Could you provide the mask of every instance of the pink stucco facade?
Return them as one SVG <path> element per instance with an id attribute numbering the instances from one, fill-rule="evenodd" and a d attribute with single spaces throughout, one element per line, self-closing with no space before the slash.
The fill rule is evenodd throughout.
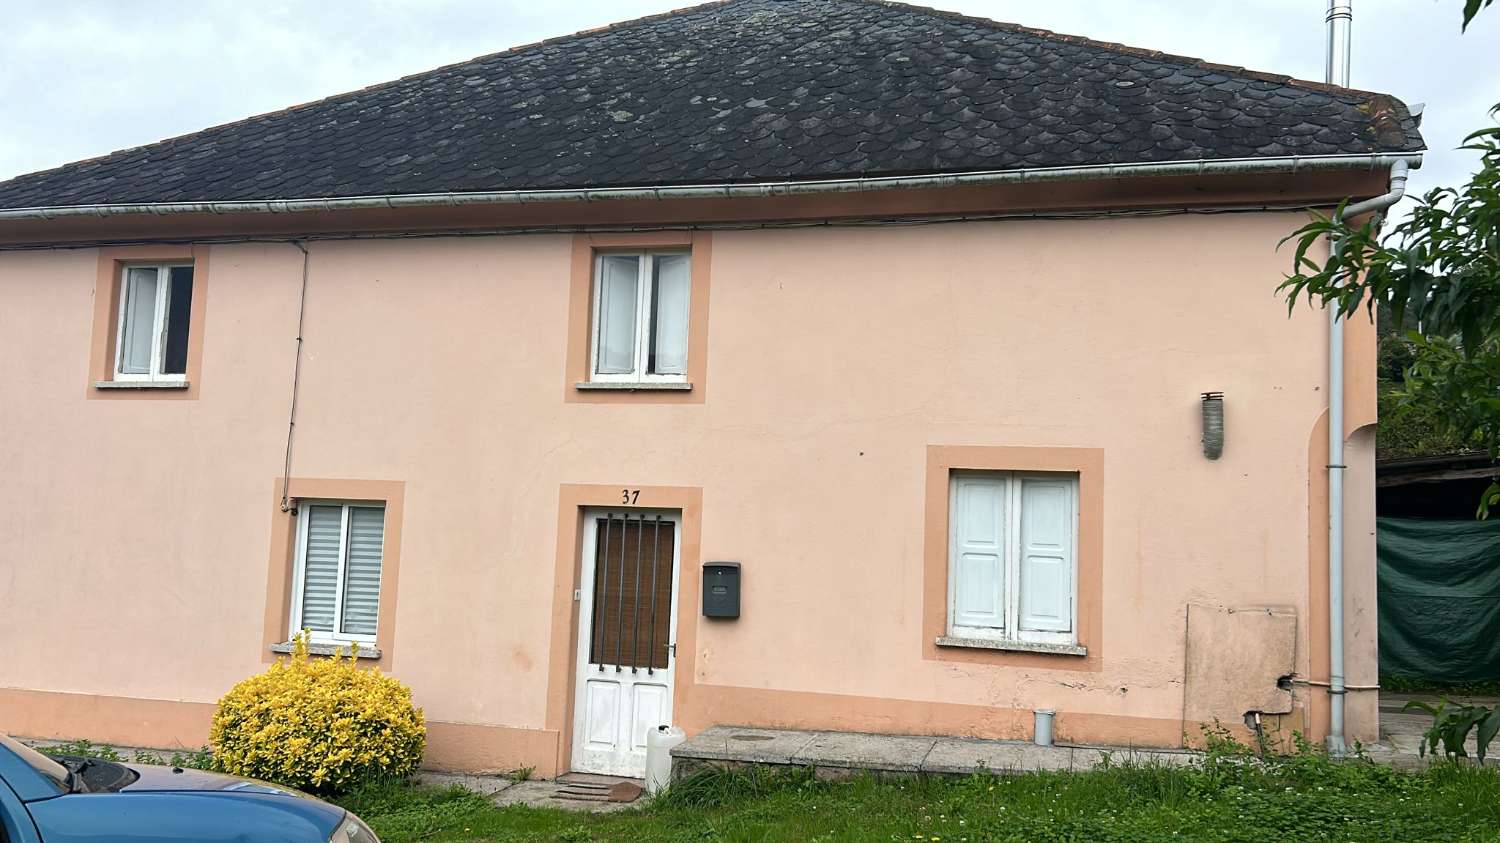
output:
<path id="1" fill-rule="evenodd" d="M 1319 311 L 1288 314 L 1275 289 L 1290 259 L 1275 244 L 1306 217 L 1290 211 L 1237 214 L 712 231 L 704 378 L 691 401 L 569 400 L 571 233 L 311 242 L 293 476 L 402 484 L 399 581 L 381 600 L 390 632 L 381 666 L 411 685 L 433 726 L 433 766 L 565 769 L 573 703 L 568 544 L 581 488 L 658 490 L 695 519 L 696 542 L 684 542 L 675 718 L 691 730 L 722 723 L 1027 738 L 1032 708 L 1055 708 L 1062 740 L 1175 746 L 1198 733 L 1188 674 L 1188 606 L 1284 609 L 1296 618 L 1290 712 L 1266 722 L 1318 735 L 1321 673 L 1319 563 L 1327 323 Z M 233 682 L 263 668 L 276 611 L 277 480 L 283 471 L 303 254 L 289 242 L 206 245 L 200 374 L 190 400 L 101 400 L 89 384 L 99 253 L 93 247 L 0 252 L 0 477 L 0 731 L 137 744 L 203 743 L 210 706 Z M 928 450 L 936 445 L 1099 452 L 1099 568 L 1097 616 L 1089 658 L 981 653 L 972 658 L 932 658 L 927 626 Z M 1375 684 L 1372 436 L 1349 438 L 1349 684 Z M 706 623 L 697 613 L 697 569 L 714 558 L 743 564 L 744 614 L 734 622 Z M 1200 452 L 1199 393 L 1226 393 L 1227 446 L 1217 462 Z M 1349 737 L 1375 736 L 1374 693 L 1349 694 Z M 1237 725 L 1245 712 L 1229 706 L 1214 715 Z M 1237 647 L 1271 646 L 1247 635 Z"/>

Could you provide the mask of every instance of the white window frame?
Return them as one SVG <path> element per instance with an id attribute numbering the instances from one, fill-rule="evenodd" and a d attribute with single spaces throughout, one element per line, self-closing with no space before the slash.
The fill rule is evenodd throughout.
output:
<path id="1" fill-rule="evenodd" d="M 119 285 L 119 304 L 116 315 L 115 352 L 113 379 L 117 381 L 134 381 L 180 383 L 186 380 L 186 373 L 162 373 L 169 316 L 168 311 L 172 268 L 193 268 L 192 262 L 171 262 L 167 263 L 135 263 L 122 265 Z M 157 277 L 151 344 L 151 358 L 148 373 L 127 373 L 122 370 L 131 270 L 156 269 Z"/>
<path id="2" fill-rule="evenodd" d="M 1031 472 L 996 470 L 951 471 L 948 493 L 948 600 L 947 634 L 955 638 L 1034 644 L 1076 645 L 1078 634 L 1078 594 L 1079 476 L 1078 472 Z M 1022 481 L 1027 479 L 1066 480 L 1070 488 L 1071 556 L 1070 630 L 1066 631 L 1020 630 L 1021 524 Z M 958 577 L 958 512 L 955 503 L 957 488 L 962 479 L 976 477 L 1003 481 L 1005 506 L 1004 569 L 1004 626 L 1000 628 L 956 624 Z"/>
<path id="3" fill-rule="evenodd" d="M 340 506 L 341 510 L 339 559 L 335 600 L 333 632 L 308 630 L 308 643 L 337 644 L 376 645 L 376 635 L 357 635 L 345 634 L 338 631 L 342 624 L 349 543 L 350 511 L 355 508 L 382 509 L 381 573 L 382 590 L 377 603 L 377 632 L 379 628 L 380 606 L 384 604 L 385 554 L 385 530 L 388 507 L 385 502 L 317 499 L 298 500 L 297 509 L 298 526 L 293 571 L 292 596 L 288 635 L 288 641 L 304 630 L 301 625 L 307 536 L 309 521 L 307 509 L 313 506 Z"/>
<path id="4" fill-rule="evenodd" d="M 594 258 L 592 292 L 592 315 L 590 344 L 589 381 L 605 383 L 684 383 L 688 381 L 686 355 L 684 359 L 684 374 L 648 374 L 652 322 L 656 316 L 651 309 L 655 258 L 669 256 L 684 256 L 689 258 L 688 308 L 689 312 L 689 350 L 691 345 L 691 307 L 692 285 L 691 249 L 655 249 L 651 250 L 612 250 L 596 252 Z M 598 373 L 599 342 L 601 330 L 603 266 L 606 257 L 639 257 L 638 268 L 634 360 L 634 369 L 627 373 Z"/>

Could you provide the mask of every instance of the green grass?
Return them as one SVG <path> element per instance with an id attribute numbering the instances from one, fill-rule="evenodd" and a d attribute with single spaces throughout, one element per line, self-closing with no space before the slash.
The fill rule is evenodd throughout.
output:
<path id="1" fill-rule="evenodd" d="M 1370 763 L 1337 764 L 1315 754 L 1264 762 L 1245 755 L 1217 756 L 1194 768 L 1108 765 L 1089 773 L 882 781 L 868 777 L 837 783 L 817 781 L 808 772 L 710 771 L 692 777 L 643 807 L 604 816 L 515 807 L 496 809 L 485 799 L 458 788 L 426 789 L 388 783 L 338 800 L 365 818 L 387 843 L 410 841 L 637 841 L 655 843 L 698 841 L 951 841 L 1026 841 L 1204 841 L 1211 843 L 1253 841 L 1500 841 L 1500 770 L 1442 765 L 1422 773 L 1404 773 Z"/>

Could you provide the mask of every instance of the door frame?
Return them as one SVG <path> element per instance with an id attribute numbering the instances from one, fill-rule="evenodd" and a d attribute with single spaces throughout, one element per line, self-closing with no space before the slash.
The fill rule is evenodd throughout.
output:
<path id="1" fill-rule="evenodd" d="M 680 613 L 682 514 L 679 509 L 670 509 L 622 506 L 618 507 L 586 507 L 579 510 L 581 533 L 578 547 L 579 571 L 576 606 L 578 632 L 574 642 L 571 738 L 571 749 L 568 764 L 570 771 L 579 769 L 580 735 L 584 725 L 583 679 L 590 664 L 591 631 L 596 595 L 594 585 L 598 544 L 595 520 L 620 514 L 625 517 L 645 517 L 649 522 L 654 516 L 673 524 L 671 567 L 672 577 L 667 607 L 666 638 L 670 648 L 666 667 L 656 672 L 666 676 L 662 683 L 667 689 L 668 723 L 672 722 L 675 711 L 676 666 L 676 636 Z"/>
<path id="2" fill-rule="evenodd" d="M 694 713 L 690 704 L 696 654 L 697 594 L 701 581 L 702 487 L 617 484 L 562 484 L 559 489 L 554 588 L 548 657 L 546 711 L 543 728 L 556 739 L 551 769 L 537 771 L 544 776 L 569 772 L 572 755 L 572 731 L 576 693 L 575 686 L 580 607 L 574 593 L 581 588 L 581 546 L 585 508 L 620 508 L 624 491 L 638 493 L 633 502 L 642 509 L 670 509 L 680 511 L 678 549 L 676 653 L 672 699 L 673 718 L 685 728 L 694 728 Z"/>

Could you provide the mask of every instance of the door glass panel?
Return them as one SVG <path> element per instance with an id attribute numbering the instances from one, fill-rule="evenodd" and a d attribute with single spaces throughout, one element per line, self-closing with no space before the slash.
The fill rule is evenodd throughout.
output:
<path id="1" fill-rule="evenodd" d="M 147 374 L 151 372 L 151 363 L 157 293 L 158 273 L 156 267 L 133 267 L 128 270 L 125 285 L 125 303 L 119 328 L 120 334 L 119 372 L 126 374 Z"/>
<path id="2" fill-rule="evenodd" d="M 653 517 L 609 518 L 596 519 L 597 540 L 594 573 L 594 605 L 589 658 L 590 664 L 655 669 L 668 667 L 673 569 L 674 523 Z"/>
<path id="3" fill-rule="evenodd" d="M 635 359 L 639 271 L 639 256 L 608 255 L 602 258 L 599 297 L 596 372 L 602 374 L 626 374 L 635 370 Z"/>
<path id="4" fill-rule="evenodd" d="M 689 255 L 660 255 L 653 258 L 653 313 L 651 350 L 648 371 L 657 374 L 686 374 L 686 363 L 689 315 Z"/>

